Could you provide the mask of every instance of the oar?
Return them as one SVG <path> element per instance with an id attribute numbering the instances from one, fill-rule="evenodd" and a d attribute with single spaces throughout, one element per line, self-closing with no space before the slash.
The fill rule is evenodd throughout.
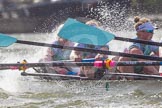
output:
<path id="1" fill-rule="evenodd" d="M 31 45 L 37 46 L 50 47 L 55 48 L 66 49 L 71 50 L 82 51 L 87 52 L 98 53 L 108 55 L 122 56 L 127 57 L 136 58 L 150 60 L 162 61 L 162 58 L 160 57 L 145 56 L 143 55 L 131 54 L 118 52 L 110 51 L 99 50 L 87 48 L 76 47 L 66 46 L 51 44 L 36 42 L 29 41 L 19 40 L 15 39 L 17 38 L 11 37 L 9 36 L 4 34 L 0 34 L 0 47 L 6 47 L 12 45 L 13 43 L 17 43 Z"/>
<path id="2" fill-rule="evenodd" d="M 34 73 L 22 72 L 21 75 L 24 76 L 33 76 L 46 77 L 58 77 L 72 79 L 80 79 L 85 80 L 89 78 L 87 77 L 83 77 L 75 75 L 67 75 L 59 74 L 45 73 Z"/>
<path id="3" fill-rule="evenodd" d="M 4 64 L 3 63 L 2 64 L 0 64 L 1 66 L 0 66 L 0 70 L 7 70 L 7 69 L 11 69 L 14 70 L 17 69 L 19 67 L 20 63 L 9 63 L 6 66 L 5 63 Z M 75 62 L 74 60 L 59 60 L 59 61 L 52 61 L 50 62 L 52 65 L 55 65 L 55 63 L 57 63 L 57 65 L 56 66 L 61 66 L 63 63 L 66 64 L 66 63 L 69 64 L 68 62 L 74 62 L 70 64 L 72 66 L 71 64 L 74 64 Z M 84 65 L 82 62 L 95 62 L 95 58 L 82 59 L 80 63 L 78 62 L 78 64 Z M 36 65 L 38 64 L 38 67 L 39 67 L 40 63 L 32 63 Z M 32 64 L 31 64 L 31 67 L 32 67 Z M 44 63 L 45 65 L 46 63 Z M 47 64 L 49 64 L 48 62 Z M 14 66 L 12 64 L 14 64 Z M 9 67 L 8 65 L 10 65 Z M 17 66 L 15 66 L 16 64 Z M 30 63 L 28 64 L 29 65 Z M 41 65 L 42 65 L 42 62 Z M 87 65 L 87 64 L 84 64 Z M 54 62 L 56 62 L 54 63 Z M 60 63 L 60 62 L 62 62 Z M 57 62 L 58 62 L 58 63 Z M 3 65 L 4 65 L 4 66 Z M 12 65 L 12 66 L 11 65 Z"/>
<path id="4" fill-rule="evenodd" d="M 119 61 L 121 62 L 115 61 L 108 62 L 104 61 L 96 61 L 94 62 L 52 62 L 36 63 L 28 63 L 24 64 L 16 63 L 0 63 L 0 70 L 1 68 L 4 69 L 19 69 L 17 68 L 25 66 L 26 68 L 37 67 L 56 67 L 60 66 L 65 67 L 63 66 L 69 67 L 67 66 L 71 67 L 86 66 L 102 67 L 106 65 L 105 64 L 109 65 L 110 67 L 121 66 L 150 66 L 154 65 L 157 66 L 162 65 L 162 62 L 160 61 Z"/>
<path id="5" fill-rule="evenodd" d="M 134 78 L 139 78 L 150 79 L 148 78 L 154 79 L 158 79 L 162 80 L 162 76 L 156 75 L 139 74 L 133 73 L 109 73 L 105 75 L 104 74 L 103 78 L 99 79 L 101 80 L 105 80 L 108 76 L 108 80 L 111 78 L 109 77 L 113 75 L 114 76 L 122 76 L 126 78 L 131 78 L 129 77 Z M 83 77 L 74 75 L 65 75 L 59 74 L 45 73 L 34 73 L 22 72 L 21 75 L 24 76 L 32 76 L 47 77 L 58 77 L 71 79 L 86 80 L 95 80 L 95 78 L 93 79 L 87 77 Z"/>
<path id="6" fill-rule="evenodd" d="M 71 18 L 67 19 L 62 28 L 59 32 L 58 35 L 63 38 L 74 42 L 86 44 L 100 45 L 104 45 L 111 41 L 112 40 L 117 40 L 129 42 L 132 42 L 146 44 L 158 46 L 162 46 L 162 43 L 149 41 L 140 40 L 127 38 L 122 37 L 118 37 L 111 33 L 97 28 L 92 26 L 87 25 L 76 20 Z"/>
<path id="7" fill-rule="evenodd" d="M 41 63 L 28 63 L 24 64 L 18 63 L 0 63 L 0 68 L 11 68 L 9 67 L 14 68 L 15 66 L 15 70 L 17 66 L 18 67 L 25 66 L 29 68 L 32 67 L 53 67 L 64 66 L 68 67 L 69 66 L 75 67 L 80 66 L 92 66 L 95 64 L 92 62 L 45 62 Z"/>
<path id="8" fill-rule="evenodd" d="M 104 77 L 112 75 L 117 76 L 123 76 L 127 78 L 129 77 L 138 78 L 144 78 L 149 79 L 147 78 L 156 79 L 161 79 L 162 81 L 162 76 L 158 75 L 153 75 L 143 74 L 129 73 L 109 73 L 104 76 Z"/>

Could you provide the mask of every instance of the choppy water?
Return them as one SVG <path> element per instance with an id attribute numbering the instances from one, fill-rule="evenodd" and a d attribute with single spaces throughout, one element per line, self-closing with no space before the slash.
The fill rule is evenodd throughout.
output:
<path id="1" fill-rule="evenodd" d="M 161 82 L 155 81 L 144 81 L 140 82 L 136 81 L 130 82 L 118 82 L 92 81 L 57 81 L 51 82 L 31 81 L 29 78 L 28 80 L 20 81 L 17 82 L 17 92 L 10 92 L 3 89 L 0 90 L 0 98 L 1 104 L 0 102 L 1 107 L 8 107 L 15 108 L 19 107 L 24 108 L 66 108 L 93 108 L 123 108 L 130 107 L 137 108 L 141 107 L 152 108 L 162 107 L 161 105 L 162 103 L 162 94 L 161 90 L 162 86 Z M 110 84 L 108 89 L 105 88 L 106 84 L 106 83 Z"/>
<path id="2" fill-rule="evenodd" d="M 31 77 L 27 77 L 21 76 L 19 70 L 0 70 L 0 108 L 60 108 L 125 108 L 129 107 L 134 108 L 158 108 L 162 107 L 162 81 L 73 81 L 44 81 Z M 25 59 L 29 62 L 37 62 L 44 55 L 46 48 L 35 46 L 25 45 L 16 43 L 11 46 L 6 48 L 0 48 L 0 59 L 1 63 L 16 63 L 17 61 L 21 61 Z M 25 40 L 43 42 L 49 43 L 54 39 L 54 34 L 11 34 L 15 37 L 20 40 Z M 115 51 L 122 51 L 125 45 L 129 44 L 118 41 L 111 41 L 110 44 L 110 50 Z M 124 31 L 116 33 L 118 36 L 129 37 L 134 36 L 135 32 L 127 32 Z M 155 31 L 155 39 L 153 40 L 159 41 L 161 34 L 161 30 Z M 26 71 L 32 72 L 34 70 L 30 69 Z"/>

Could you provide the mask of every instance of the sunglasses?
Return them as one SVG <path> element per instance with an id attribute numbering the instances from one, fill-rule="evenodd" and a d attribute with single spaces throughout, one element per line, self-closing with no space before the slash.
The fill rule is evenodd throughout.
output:
<path id="1" fill-rule="evenodd" d="M 146 30 L 145 32 L 149 33 L 153 33 L 153 30 Z"/>
<path id="2" fill-rule="evenodd" d="M 153 30 L 141 30 L 141 32 L 153 33 Z"/>

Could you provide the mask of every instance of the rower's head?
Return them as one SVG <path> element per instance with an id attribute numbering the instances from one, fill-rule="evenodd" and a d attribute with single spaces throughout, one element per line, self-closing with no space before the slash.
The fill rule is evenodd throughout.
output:
<path id="1" fill-rule="evenodd" d="M 97 20 L 93 19 L 94 20 L 90 20 L 86 22 L 86 24 L 94 27 L 99 27 L 100 25 L 100 24 Z"/>
<path id="2" fill-rule="evenodd" d="M 153 35 L 154 29 L 155 29 L 153 25 L 150 20 L 151 19 L 145 18 L 141 18 L 137 16 L 134 18 L 135 25 L 134 26 L 137 32 L 137 36 L 142 39 L 147 40 L 151 40 Z"/>

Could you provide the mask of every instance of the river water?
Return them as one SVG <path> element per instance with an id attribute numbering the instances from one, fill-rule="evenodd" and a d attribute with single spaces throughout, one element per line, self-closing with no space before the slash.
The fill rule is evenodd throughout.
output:
<path id="1" fill-rule="evenodd" d="M 53 81 L 46 81 L 42 80 L 29 76 L 21 76 L 20 71 L 16 70 L 0 70 L 0 108 L 125 108 L 129 107 L 134 108 L 158 108 L 162 107 L 162 81 L 154 81 L 150 80 L 144 81 L 77 81 L 73 80 L 69 81 L 59 81 L 61 80 Z M 25 59 L 29 62 L 37 62 L 45 53 L 46 47 L 33 46 L 20 44 L 16 44 L 16 43 L 8 47 L 0 48 L 0 59 L 1 63 L 16 63 L 17 61 L 21 61 Z M 41 42 L 50 43 L 55 37 L 54 32 L 49 34 L 11 34 L 11 36 L 15 37 L 20 40 L 24 40 Z M 114 40 L 109 43 L 110 47 L 110 50 L 115 51 L 121 51 L 130 43 L 126 42 L 116 41 Z M 119 36 L 131 38 L 136 35 L 134 31 L 122 31 L 114 33 Z M 161 37 L 161 30 L 156 30 L 154 36 L 154 40 L 159 41 Z M 27 72 L 35 72 L 31 69 L 28 69 Z"/>

